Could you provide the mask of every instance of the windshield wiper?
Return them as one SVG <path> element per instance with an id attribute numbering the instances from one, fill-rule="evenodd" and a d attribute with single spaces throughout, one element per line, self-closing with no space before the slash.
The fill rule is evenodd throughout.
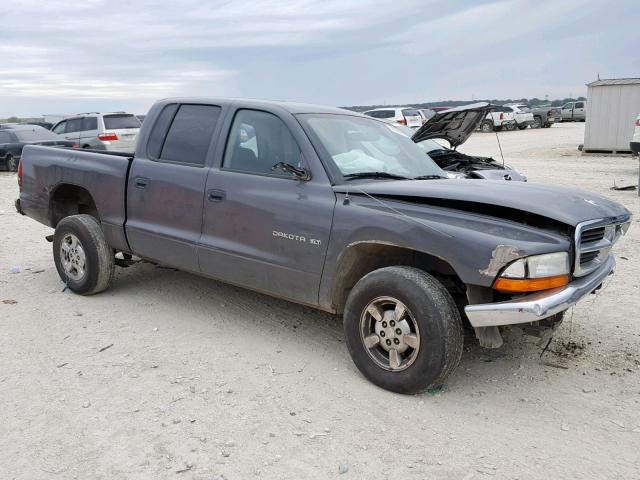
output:
<path id="1" fill-rule="evenodd" d="M 356 179 L 369 178 L 383 178 L 390 179 L 407 180 L 408 178 L 403 176 L 390 173 L 386 172 L 360 172 L 354 173 L 344 175 L 344 177 L 347 181 Z"/>
<path id="2" fill-rule="evenodd" d="M 415 177 L 414 176 L 413 180 L 424 180 L 439 179 L 443 179 L 448 178 L 438 175 L 423 175 Z"/>

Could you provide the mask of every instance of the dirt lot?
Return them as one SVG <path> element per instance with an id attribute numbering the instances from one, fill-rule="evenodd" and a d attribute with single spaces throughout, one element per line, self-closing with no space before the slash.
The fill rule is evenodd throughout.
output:
<path id="1" fill-rule="evenodd" d="M 145 264 L 119 270 L 112 289 L 94 297 L 81 297 L 65 291 L 52 263 L 51 245 L 43 239 L 51 230 L 15 213 L 12 203 L 18 192 L 14 174 L 0 173 L 0 300 L 14 300 L 18 303 L 0 305 L 0 479 L 159 479 L 410 478 L 505 479 L 640 478 L 640 296 L 640 203 L 636 192 L 608 190 L 613 183 L 630 184 L 637 180 L 638 161 L 622 157 L 580 157 L 576 147 L 582 140 L 584 124 L 561 124 L 549 129 L 500 133 L 505 159 L 533 181 L 587 188 L 624 204 L 636 217 L 628 236 L 617 246 L 618 271 L 604 291 L 580 304 L 569 314 L 544 357 L 534 339 L 512 331 L 499 351 L 482 350 L 468 337 L 462 364 L 443 390 L 419 396 L 400 396 L 378 389 L 363 379 L 349 359 L 338 319 L 316 311 L 190 275 Z M 476 134 L 460 149 L 468 153 L 499 155 L 495 134 Z"/>

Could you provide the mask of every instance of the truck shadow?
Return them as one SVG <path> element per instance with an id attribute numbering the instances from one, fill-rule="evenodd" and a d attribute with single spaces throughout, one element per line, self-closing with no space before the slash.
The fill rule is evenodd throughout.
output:
<path id="1" fill-rule="evenodd" d="M 350 359 L 343 338 L 341 318 L 327 313 L 207 278 L 146 263 L 119 270 L 110 291 L 117 297 L 124 295 L 143 298 L 157 308 L 169 307 L 183 313 L 177 321 L 182 322 L 184 331 L 198 332 L 214 323 L 216 328 L 229 329 L 258 342 L 267 334 L 287 353 L 287 345 L 303 345 L 310 362 L 314 361 L 313 356 L 318 355 L 318 363 L 323 358 L 330 357 L 344 363 L 352 375 L 362 378 Z M 549 384 L 548 373 L 552 371 L 561 374 L 579 369 L 581 349 L 577 348 L 573 355 L 562 357 L 557 354 L 557 345 L 553 346 L 540 358 L 545 344 L 537 344 L 535 338 L 512 331 L 504 335 L 505 343 L 499 350 L 485 349 L 478 345 L 471 330 L 465 328 L 465 348 L 460 366 L 448 381 L 448 390 L 465 389 L 489 382 L 508 381 L 515 376 L 526 377 L 528 382 Z"/>

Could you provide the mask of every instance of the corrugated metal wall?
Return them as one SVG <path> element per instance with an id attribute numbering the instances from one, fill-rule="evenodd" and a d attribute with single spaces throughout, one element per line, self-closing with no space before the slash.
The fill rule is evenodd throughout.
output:
<path id="1" fill-rule="evenodd" d="M 585 129 L 584 150 L 629 150 L 629 144 L 633 135 L 635 118 L 640 112 L 640 84 L 633 84 L 629 85 L 609 85 L 588 87 L 588 98 Z"/>

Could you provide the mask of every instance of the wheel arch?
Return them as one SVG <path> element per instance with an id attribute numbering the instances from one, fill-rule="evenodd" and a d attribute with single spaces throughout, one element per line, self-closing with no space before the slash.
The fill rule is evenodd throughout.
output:
<path id="1" fill-rule="evenodd" d="M 81 214 L 86 214 L 90 215 L 100 222 L 100 216 L 94 199 L 90 192 L 83 187 L 73 184 L 67 183 L 63 183 L 56 186 L 52 191 L 49 198 L 49 208 L 48 213 L 50 224 L 53 228 L 64 218 L 72 215 Z"/>
<path id="2" fill-rule="evenodd" d="M 336 276 L 331 291 L 331 299 L 334 310 L 338 313 L 342 313 L 348 296 L 351 290 L 359 280 L 369 273 L 380 268 L 392 266 L 406 266 L 418 268 L 438 278 L 450 292 L 464 292 L 464 284 L 455 270 L 447 261 L 431 253 L 387 242 L 373 241 L 360 241 L 348 245 L 339 256 L 337 260 Z"/>

